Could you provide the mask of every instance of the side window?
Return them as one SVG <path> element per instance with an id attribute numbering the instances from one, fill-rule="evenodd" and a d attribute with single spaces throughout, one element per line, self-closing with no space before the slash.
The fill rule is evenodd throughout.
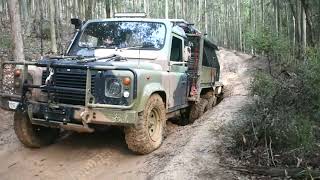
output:
<path id="1" fill-rule="evenodd" d="M 211 59 L 208 57 L 207 49 L 205 48 L 204 47 L 203 56 L 203 63 L 202 61 L 203 66 L 210 67 L 211 67 L 210 62 Z"/>
<path id="2" fill-rule="evenodd" d="M 182 62 L 183 58 L 182 53 L 182 40 L 178 38 L 174 37 L 173 38 L 172 43 L 171 54 L 170 61 L 181 62 Z"/>

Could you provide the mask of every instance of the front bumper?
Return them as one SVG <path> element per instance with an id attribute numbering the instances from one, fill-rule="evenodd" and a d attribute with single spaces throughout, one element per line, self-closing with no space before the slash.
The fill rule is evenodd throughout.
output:
<path id="1" fill-rule="evenodd" d="M 75 106 L 59 104 L 50 104 L 34 102 L 28 104 L 27 109 L 29 115 L 31 120 L 37 125 L 37 121 L 44 121 L 48 124 L 53 123 L 60 123 L 64 125 L 72 124 L 89 125 L 93 124 L 110 125 L 130 126 L 135 124 L 137 119 L 138 113 L 133 110 L 110 109 L 100 108 L 86 108 L 83 106 Z"/>

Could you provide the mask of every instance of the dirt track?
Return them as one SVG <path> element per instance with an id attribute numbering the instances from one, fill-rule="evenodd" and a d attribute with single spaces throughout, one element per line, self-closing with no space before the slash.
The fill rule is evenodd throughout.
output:
<path id="1" fill-rule="evenodd" d="M 220 62 L 222 66 L 222 80 L 226 86 L 227 90 L 227 97 L 216 107 L 207 113 L 192 125 L 181 127 L 168 122 L 167 129 L 167 137 L 160 149 L 151 154 L 144 156 L 138 156 L 133 154 L 127 149 L 122 131 L 117 128 L 113 128 L 106 131 L 90 134 L 65 133 L 56 144 L 42 149 L 29 149 L 22 146 L 18 141 L 13 131 L 11 114 L 0 110 L 0 179 L 237 179 L 242 176 L 234 172 L 225 169 L 219 165 L 221 160 L 227 158 L 219 155 L 223 146 L 223 129 L 226 124 L 237 120 L 238 110 L 248 101 L 247 94 L 247 89 L 250 78 L 250 74 L 257 64 L 249 55 L 224 50 L 220 50 Z"/>

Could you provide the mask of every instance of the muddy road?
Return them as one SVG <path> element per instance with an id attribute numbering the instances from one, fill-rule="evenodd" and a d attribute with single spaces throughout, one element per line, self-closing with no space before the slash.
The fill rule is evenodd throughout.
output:
<path id="1" fill-rule="evenodd" d="M 7 112 L 0 111 L 0 179 L 120 179 L 237 179 L 241 176 L 235 172 L 231 171 L 220 166 L 221 160 L 227 158 L 220 154 L 223 143 L 222 139 L 224 136 L 223 129 L 226 124 L 237 120 L 238 111 L 244 104 L 248 102 L 247 89 L 249 83 L 252 70 L 256 68 L 257 63 L 251 56 L 231 51 L 221 50 L 219 54 L 222 68 L 222 80 L 226 86 L 227 90 L 226 97 L 221 103 L 198 120 L 194 124 L 183 127 L 178 126 L 170 122 L 167 123 L 166 139 L 160 149 L 148 155 L 143 156 L 139 156 L 132 153 L 127 149 L 121 128 L 111 128 L 105 131 L 92 134 L 82 134 L 66 132 L 61 137 L 55 144 L 45 148 L 39 149 L 29 149 L 22 146 L 18 141 L 13 131 L 12 122 L 12 115 Z"/>

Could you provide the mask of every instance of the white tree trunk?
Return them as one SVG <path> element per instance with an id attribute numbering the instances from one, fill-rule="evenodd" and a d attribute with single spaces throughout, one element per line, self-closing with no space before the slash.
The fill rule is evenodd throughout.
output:
<path id="1" fill-rule="evenodd" d="M 9 0 L 8 3 L 9 14 L 10 18 L 11 28 L 11 35 L 13 43 L 13 57 L 15 61 L 24 61 L 25 59 L 24 54 L 23 37 L 22 39 L 21 29 L 20 12 L 18 0 Z"/>
<path id="2" fill-rule="evenodd" d="M 301 22 L 302 24 L 302 30 L 301 35 L 302 35 L 301 39 L 302 37 L 302 41 L 303 53 L 307 52 L 306 51 L 307 45 L 307 32 L 306 17 L 306 13 L 304 8 L 301 8 L 302 18 L 301 16 L 302 20 Z"/>
<path id="3" fill-rule="evenodd" d="M 241 13 L 241 7 L 240 0 L 237 0 L 238 17 L 239 33 L 239 48 L 242 52 L 243 47 L 242 46 L 242 28 Z"/>
<path id="4" fill-rule="evenodd" d="M 50 18 L 50 26 L 51 42 L 51 50 L 54 54 L 57 53 L 57 46 L 56 39 L 55 22 L 55 9 L 54 0 L 49 0 Z"/>
<path id="5" fill-rule="evenodd" d="M 204 0 L 204 4 L 205 8 L 204 7 L 205 15 L 205 33 L 208 33 L 209 32 L 208 27 L 208 20 L 207 5 L 207 0 Z"/>
<path id="6" fill-rule="evenodd" d="M 169 4 L 168 6 L 168 0 L 165 0 L 165 18 L 168 19 L 169 19 L 169 6 L 168 8 Z"/>

